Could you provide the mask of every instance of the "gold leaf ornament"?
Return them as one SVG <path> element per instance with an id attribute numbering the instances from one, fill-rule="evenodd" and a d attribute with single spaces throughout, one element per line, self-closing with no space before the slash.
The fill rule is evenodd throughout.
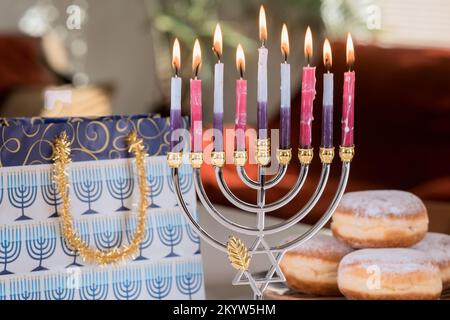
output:
<path id="1" fill-rule="evenodd" d="M 251 258 L 248 249 L 245 245 L 239 238 L 233 236 L 228 239 L 227 245 L 227 251 L 229 260 L 231 264 L 235 269 L 243 271 L 247 271 L 248 270 Z"/>

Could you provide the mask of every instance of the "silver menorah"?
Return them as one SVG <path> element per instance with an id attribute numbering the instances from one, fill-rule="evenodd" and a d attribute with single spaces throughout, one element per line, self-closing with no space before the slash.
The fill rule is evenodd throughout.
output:
<path id="1" fill-rule="evenodd" d="M 266 139 L 258 139 L 256 145 L 255 159 L 258 166 L 258 181 L 251 179 L 247 174 L 244 168 L 247 158 L 247 151 L 235 151 L 233 157 L 238 176 L 247 187 L 257 191 L 256 203 L 249 203 L 240 199 L 234 194 L 225 181 L 223 173 L 223 166 L 225 162 L 225 152 L 211 152 L 211 162 L 215 169 L 215 175 L 219 188 L 229 202 L 237 208 L 257 215 L 257 223 L 255 227 L 242 225 L 231 220 L 218 211 L 209 198 L 203 185 L 200 172 L 203 161 L 203 153 L 195 152 L 190 154 L 190 162 L 193 169 L 196 192 L 202 204 L 215 220 L 230 231 L 251 236 L 254 240 L 249 249 L 240 239 L 234 236 L 229 238 L 228 242 L 224 243 L 206 231 L 196 220 L 186 203 L 180 188 L 179 169 L 182 163 L 182 152 L 169 152 L 167 158 L 172 171 L 172 177 L 177 200 L 191 225 L 206 242 L 218 250 L 228 255 L 230 262 L 238 271 L 232 282 L 233 285 L 249 285 L 253 291 L 254 299 L 260 300 L 269 284 L 279 282 L 284 282 L 285 278 L 278 265 L 285 252 L 304 243 L 313 237 L 328 221 L 336 209 L 344 193 L 348 180 L 350 169 L 350 163 L 354 155 L 354 147 L 339 147 L 339 153 L 342 164 L 340 180 L 337 190 L 327 209 L 320 219 L 305 232 L 288 241 L 274 245 L 269 245 L 265 236 L 281 232 L 295 225 L 308 215 L 318 202 L 326 186 L 330 172 L 330 167 L 334 157 L 334 148 L 321 148 L 319 153 L 322 165 L 322 169 L 319 181 L 313 194 L 304 207 L 290 218 L 275 225 L 265 226 L 265 214 L 283 207 L 295 198 L 299 193 L 306 180 L 313 157 L 313 149 L 298 148 L 298 157 L 300 164 L 300 170 L 297 180 L 290 190 L 281 198 L 271 203 L 266 203 L 266 192 L 278 185 L 285 175 L 292 156 L 292 149 L 278 149 L 276 157 L 279 165 L 276 173 L 269 180 L 266 173 L 267 167 L 271 159 L 270 152 L 270 141 Z M 258 254 L 266 254 L 270 262 L 270 266 L 264 276 L 253 274 L 249 271 L 251 257 Z"/>

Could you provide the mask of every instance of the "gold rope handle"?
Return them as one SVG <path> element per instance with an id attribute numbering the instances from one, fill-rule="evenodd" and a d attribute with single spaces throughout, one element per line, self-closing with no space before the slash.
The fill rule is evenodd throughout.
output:
<path id="1" fill-rule="evenodd" d="M 66 167 L 71 161 L 70 156 L 71 151 L 70 142 L 65 131 L 56 140 L 54 146 L 54 155 L 53 159 L 54 163 L 53 173 L 54 181 L 62 200 L 62 207 L 60 213 L 63 222 L 62 229 L 63 235 L 72 249 L 78 252 L 83 259 L 88 262 L 94 262 L 101 265 L 104 265 L 118 262 L 136 254 L 139 250 L 139 246 L 143 240 L 145 235 L 146 219 L 146 212 L 148 205 L 147 195 L 149 190 L 145 172 L 145 159 L 147 155 L 144 149 L 143 141 L 137 137 L 136 132 L 131 132 L 127 139 L 129 148 L 128 151 L 133 153 L 136 161 L 138 181 L 140 197 L 140 203 L 138 209 L 138 219 L 135 232 L 129 244 L 106 251 L 99 250 L 89 247 L 74 230 L 72 215 L 70 211 L 70 202 L 68 189 L 69 185 Z"/>

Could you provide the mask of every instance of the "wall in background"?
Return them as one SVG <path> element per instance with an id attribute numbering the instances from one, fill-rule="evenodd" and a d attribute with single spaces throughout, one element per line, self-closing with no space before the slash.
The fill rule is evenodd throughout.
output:
<path id="1" fill-rule="evenodd" d="M 86 32 L 88 48 L 86 70 L 92 83 L 112 83 L 116 90 L 113 99 L 113 112 L 118 113 L 141 113 L 150 111 L 151 106 L 155 105 L 162 98 L 156 79 L 151 37 L 149 25 L 143 2 L 139 0 L 126 1 L 118 0 L 97 0 L 88 2 L 88 20 L 84 26 Z M 0 33 L 12 32 L 19 33 L 18 22 L 27 9 L 38 1 L 32 0 L 0 0 Z M 66 8 L 77 1 L 58 0 L 52 2 L 59 10 L 61 14 L 65 14 Z"/>

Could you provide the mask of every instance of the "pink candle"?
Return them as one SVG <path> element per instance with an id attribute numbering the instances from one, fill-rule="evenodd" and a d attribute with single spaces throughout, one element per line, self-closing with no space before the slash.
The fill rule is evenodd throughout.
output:
<path id="1" fill-rule="evenodd" d="M 202 152 L 202 84 L 201 80 L 191 79 L 190 82 L 190 90 L 191 124 L 191 140 L 192 152 Z"/>
<path id="2" fill-rule="evenodd" d="M 350 147 L 354 145 L 354 119 L 355 77 L 355 72 L 351 70 L 355 60 L 354 50 L 353 43 L 350 32 L 347 37 L 346 59 L 349 71 L 344 73 L 343 103 L 342 110 L 342 138 L 341 145 L 345 147 Z"/>
<path id="3" fill-rule="evenodd" d="M 245 67 L 245 59 L 243 50 L 241 46 L 242 45 L 238 45 L 236 56 L 236 64 L 237 68 L 240 73 L 241 78 L 236 81 L 236 110 L 235 117 L 236 151 L 246 151 L 245 137 L 247 114 L 247 81 L 243 79 L 243 75 Z"/>
<path id="4" fill-rule="evenodd" d="M 315 77 L 315 67 L 309 67 L 309 61 L 312 55 L 312 37 L 311 32 L 309 26 L 306 33 L 305 42 L 305 55 L 308 61 L 308 66 L 304 67 L 303 66 L 302 81 L 301 114 L 300 123 L 300 148 L 311 148 L 312 136 L 313 105 L 313 100 L 314 102 L 316 92 L 315 89 L 316 78 Z"/>
<path id="5" fill-rule="evenodd" d="M 300 131 L 300 144 L 302 148 L 310 148 L 312 140 L 312 131 L 313 109 L 313 102 L 315 98 L 316 91 L 315 90 L 315 67 L 308 67 L 303 67 L 302 80 L 302 87 L 301 108 Z"/>
<path id="6" fill-rule="evenodd" d="M 190 80 L 190 91 L 191 125 L 191 152 L 202 152 L 202 81 L 197 79 L 198 72 L 201 64 L 201 56 L 200 45 L 197 39 L 194 46 L 193 59 L 193 66 L 195 78 Z"/>
<path id="7" fill-rule="evenodd" d="M 246 123 L 247 113 L 246 109 L 247 101 L 247 81 L 242 79 L 238 79 L 240 80 L 236 80 L 236 112 L 235 119 L 236 141 L 236 151 L 245 151 L 245 137 Z"/>
<path id="8" fill-rule="evenodd" d="M 354 145 L 354 100 L 355 78 L 355 71 L 349 71 L 344 74 L 343 100 L 342 113 L 342 138 L 341 145 L 346 147 L 350 147 Z"/>

